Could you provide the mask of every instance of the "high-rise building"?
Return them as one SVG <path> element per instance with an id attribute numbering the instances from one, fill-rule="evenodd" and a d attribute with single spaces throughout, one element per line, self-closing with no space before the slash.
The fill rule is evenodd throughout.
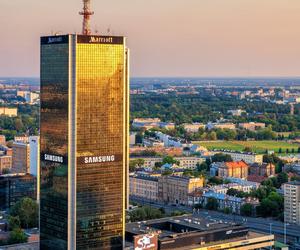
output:
<path id="1" fill-rule="evenodd" d="M 41 128 L 40 135 L 41 153 L 40 166 L 41 170 L 40 185 L 40 249 L 122 249 L 124 243 L 125 213 L 127 189 L 128 133 L 129 94 L 128 75 L 128 51 L 126 47 L 126 41 L 125 37 L 83 35 L 62 35 L 41 38 Z"/>
<path id="2" fill-rule="evenodd" d="M 30 166 L 29 173 L 33 175 L 34 176 L 38 177 L 39 171 L 39 136 L 31 136 L 29 137 L 30 155 Z"/>
<path id="3" fill-rule="evenodd" d="M 285 183 L 284 186 L 284 217 L 285 223 L 289 223 L 298 224 L 300 225 L 300 182 L 294 181 L 293 182 Z"/>

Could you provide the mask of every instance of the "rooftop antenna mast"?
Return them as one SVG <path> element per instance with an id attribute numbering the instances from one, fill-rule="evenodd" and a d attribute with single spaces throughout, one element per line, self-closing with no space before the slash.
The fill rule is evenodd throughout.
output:
<path id="1" fill-rule="evenodd" d="M 83 6 L 83 11 L 79 12 L 79 14 L 83 16 L 83 21 L 82 34 L 85 35 L 90 35 L 91 33 L 90 22 L 90 18 L 94 13 L 95 12 L 91 11 L 90 5 L 90 0 L 83 0 L 84 8 Z"/>

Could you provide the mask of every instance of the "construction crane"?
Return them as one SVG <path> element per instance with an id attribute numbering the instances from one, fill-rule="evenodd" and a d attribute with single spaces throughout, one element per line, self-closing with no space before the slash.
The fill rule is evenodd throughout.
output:
<path id="1" fill-rule="evenodd" d="M 91 6 L 90 0 L 83 0 L 84 8 L 83 6 L 83 11 L 82 11 L 78 13 L 83 16 L 83 21 L 82 34 L 85 35 L 90 35 L 91 33 L 90 22 L 90 18 L 94 13 L 95 12 L 91 11 L 90 4 Z"/>

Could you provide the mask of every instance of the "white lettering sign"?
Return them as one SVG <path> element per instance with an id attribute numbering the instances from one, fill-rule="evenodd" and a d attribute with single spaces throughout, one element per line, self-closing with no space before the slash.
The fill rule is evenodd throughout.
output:
<path id="1" fill-rule="evenodd" d="M 63 158 L 62 156 L 58 156 L 54 155 L 44 154 L 44 160 L 49 161 L 61 163 L 63 163 Z"/>
<path id="2" fill-rule="evenodd" d="M 85 157 L 84 159 L 84 163 L 87 164 L 96 163 L 113 162 L 115 161 L 115 155 L 112 155 L 108 156 L 99 156 Z"/>
<path id="3" fill-rule="evenodd" d="M 49 37 L 48 39 L 48 43 L 51 43 L 62 42 L 62 37 Z"/>

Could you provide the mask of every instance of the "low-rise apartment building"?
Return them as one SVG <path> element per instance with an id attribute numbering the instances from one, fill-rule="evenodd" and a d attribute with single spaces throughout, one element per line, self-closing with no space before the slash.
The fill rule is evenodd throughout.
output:
<path id="1" fill-rule="evenodd" d="M 158 198 L 160 202 L 163 202 L 167 204 L 177 204 L 188 205 L 188 194 L 196 190 L 196 189 L 204 186 L 204 178 L 196 178 L 180 176 L 174 176 L 170 175 L 172 176 L 163 176 L 159 178 L 158 183 Z"/>
<path id="2" fill-rule="evenodd" d="M 211 199 L 213 199 L 217 200 L 218 204 L 218 208 L 219 210 L 230 209 L 232 213 L 239 214 L 241 213 L 241 207 L 245 204 L 251 204 L 253 207 L 253 213 L 255 213 L 255 209 L 259 204 L 259 200 L 255 199 L 247 198 L 241 198 L 233 196 L 231 196 L 221 193 L 216 193 L 209 191 L 208 192 L 196 190 L 196 191 L 189 194 L 188 198 L 188 202 L 189 206 L 194 206 L 200 204 L 204 207 L 206 207 L 206 206 Z"/>
<path id="3" fill-rule="evenodd" d="M 137 174 L 133 174 L 135 175 L 130 175 L 129 180 L 129 186 L 130 196 L 135 198 L 144 199 L 150 201 L 158 201 L 158 177 L 147 175 Z"/>
<path id="4" fill-rule="evenodd" d="M 18 114 L 18 109 L 16 108 L 0 107 L 0 116 L 2 115 L 10 117 L 16 117 Z"/>
<path id="5" fill-rule="evenodd" d="M 274 176 L 275 174 L 275 165 L 271 163 L 253 163 L 255 164 L 251 164 L 249 168 L 249 173 L 250 175 L 265 176 L 265 177 Z"/>
<path id="6" fill-rule="evenodd" d="M 251 122 L 247 123 L 240 123 L 239 126 L 240 128 L 248 130 L 253 131 L 264 128 L 266 127 L 265 123 L 254 122 Z"/>
<path id="7" fill-rule="evenodd" d="M 3 174 L 4 171 L 9 171 L 9 172 L 11 171 L 12 163 L 12 156 L 4 155 L 0 155 L 0 175 Z"/>
<path id="8" fill-rule="evenodd" d="M 179 162 L 179 166 L 183 168 L 190 169 L 195 169 L 197 166 L 197 164 L 200 164 L 204 162 L 205 160 L 204 158 L 196 157 L 174 157 L 175 160 Z M 131 159 L 135 159 L 135 158 L 144 160 L 144 167 L 149 168 L 154 168 L 156 163 L 162 162 L 163 161 L 163 157 L 131 157 Z"/>
<path id="9" fill-rule="evenodd" d="M 236 129 L 236 125 L 233 123 L 208 123 L 206 126 L 206 127 L 208 130 L 217 129 L 229 129 L 234 130 Z"/>
<path id="10" fill-rule="evenodd" d="M 263 162 L 263 154 L 257 154 L 249 152 L 227 151 L 229 150 L 215 150 L 212 152 L 216 154 L 219 153 L 230 155 L 233 161 L 243 161 L 247 163 L 248 164 L 258 163 L 262 164 Z"/>
<path id="11" fill-rule="evenodd" d="M 202 123 L 192 123 L 190 124 L 186 123 L 182 125 L 187 132 L 194 133 L 198 132 L 200 128 L 206 129 L 205 128 L 206 125 Z"/>

